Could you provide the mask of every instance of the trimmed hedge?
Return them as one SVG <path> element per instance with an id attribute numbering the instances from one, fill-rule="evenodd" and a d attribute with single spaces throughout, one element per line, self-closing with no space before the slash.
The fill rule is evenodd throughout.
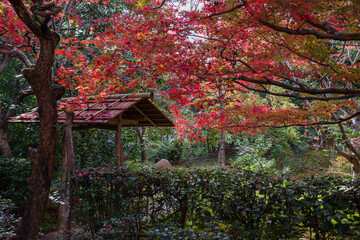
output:
<path id="1" fill-rule="evenodd" d="M 247 239 L 296 239 L 307 236 L 318 239 L 339 239 L 349 237 L 360 236 L 360 220 L 359 216 L 360 202 L 359 181 L 350 181 L 337 178 L 315 178 L 295 181 L 285 177 L 275 177 L 260 173 L 237 170 L 227 172 L 198 170 L 189 172 L 178 171 L 168 172 L 157 171 L 151 168 L 137 168 L 125 167 L 121 168 L 106 166 L 98 168 L 91 168 L 76 172 L 71 181 L 74 189 L 73 194 L 75 205 L 74 221 L 92 235 L 90 239 Z"/>

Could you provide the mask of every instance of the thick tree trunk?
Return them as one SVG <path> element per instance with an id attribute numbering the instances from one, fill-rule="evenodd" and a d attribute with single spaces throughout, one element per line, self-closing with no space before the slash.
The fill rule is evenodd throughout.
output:
<path id="1" fill-rule="evenodd" d="M 52 76 L 52 68 L 54 60 L 54 52 L 59 39 L 55 32 L 48 33 L 47 39 L 40 40 L 40 56 L 34 69 L 24 69 L 23 72 L 26 79 L 34 91 L 37 99 L 39 117 L 40 121 L 40 141 L 38 149 L 30 148 L 29 152 L 31 163 L 31 176 L 28 180 L 30 191 L 27 205 L 24 216 L 17 232 L 17 236 L 21 239 L 37 239 L 40 226 L 46 207 L 50 190 L 53 170 L 53 165 L 58 135 L 57 120 L 57 111 L 56 100 L 51 88 Z"/>
<path id="2" fill-rule="evenodd" d="M 29 154 L 31 162 L 31 175 L 28 180 L 30 192 L 25 213 L 17 230 L 17 237 L 20 239 L 33 240 L 37 239 L 38 234 L 47 203 L 51 184 L 53 169 L 53 165 L 58 135 L 57 120 L 57 109 L 55 95 L 52 90 L 52 73 L 56 48 L 60 38 L 58 34 L 49 28 L 49 23 L 53 17 L 57 15 L 61 10 L 55 3 L 46 4 L 41 0 L 31 0 L 32 4 L 30 8 L 24 4 L 24 0 L 9 0 L 14 10 L 19 18 L 38 39 L 40 44 L 40 52 L 34 68 L 27 68 L 23 70 L 24 77 L 33 90 L 37 100 L 40 123 L 40 141 L 37 149 L 29 148 Z"/>
<path id="3" fill-rule="evenodd" d="M 31 176 L 28 180 L 30 192 L 26 209 L 25 214 L 19 227 L 17 232 L 20 239 L 37 239 L 38 234 L 47 203 L 51 185 L 54 157 L 58 134 L 57 123 L 57 114 L 55 100 L 51 93 L 47 95 L 45 90 L 43 94 L 37 98 L 40 112 L 40 128 L 41 134 L 40 139 L 40 143 L 37 149 L 31 148 L 30 147 L 29 152 L 31 163 Z"/>

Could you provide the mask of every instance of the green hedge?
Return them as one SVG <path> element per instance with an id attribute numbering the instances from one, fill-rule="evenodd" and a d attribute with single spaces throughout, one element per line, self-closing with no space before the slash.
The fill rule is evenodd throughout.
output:
<path id="1" fill-rule="evenodd" d="M 226 172 L 215 171 L 169 172 L 159 172 L 151 168 L 107 167 L 91 168 L 76 172 L 72 180 L 75 209 L 74 217 L 77 224 L 92 234 L 90 239 L 246 239 L 297 239 L 307 236 L 318 239 L 337 239 L 360 236 L 359 219 L 360 202 L 359 181 L 350 181 L 334 178 L 316 178 L 296 181 L 283 177 L 276 177 L 263 174 L 238 170 Z"/>

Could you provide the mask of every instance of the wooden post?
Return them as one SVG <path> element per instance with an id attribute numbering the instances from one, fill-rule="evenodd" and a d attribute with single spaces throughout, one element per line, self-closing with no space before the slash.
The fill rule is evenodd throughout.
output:
<path id="1" fill-rule="evenodd" d="M 65 139 L 64 144 L 66 145 L 65 152 L 66 157 L 65 180 L 65 187 L 66 191 L 64 201 L 65 206 L 63 220 L 63 240 L 71 240 L 71 186 L 69 183 L 69 177 L 72 173 L 74 169 L 75 165 L 74 152 L 73 146 L 72 131 L 72 125 L 74 114 L 72 111 L 65 110 L 66 116 L 66 120 L 64 124 L 64 130 L 65 134 L 64 139 Z"/>
<path id="2" fill-rule="evenodd" d="M 66 176 L 67 158 L 67 146 L 65 138 L 65 132 L 62 141 L 63 145 L 62 154 L 62 162 L 61 179 L 61 183 L 64 184 L 65 184 L 66 180 Z M 65 209 L 65 205 L 63 202 L 66 197 L 65 193 L 61 193 L 61 202 L 58 213 L 59 217 L 59 227 L 62 231 L 64 227 L 64 219 Z"/>
<path id="3" fill-rule="evenodd" d="M 124 163 L 123 149 L 121 140 L 122 122 L 122 117 L 120 114 L 119 120 L 116 131 L 116 151 L 117 161 L 117 165 L 122 166 Z"/>

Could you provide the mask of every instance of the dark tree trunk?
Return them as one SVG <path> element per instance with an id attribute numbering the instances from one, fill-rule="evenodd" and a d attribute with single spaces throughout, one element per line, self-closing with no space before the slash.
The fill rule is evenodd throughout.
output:
<path id="1" fill-rule="evenodd" d="M 4 123 L 0 123 L 0 154 L 4 156 L 12 156 L 11 149 L 10 149 L 7 137 L 7 127 L 6 122 Z"/>
<path id="2" fill-rule="evenodd" d="M 358 159 L 357 159 L 352 162 L 352 166 L 353 176 L 355 177 L 359 177 L 360 175 L 360 163 Z"/>
<path id="3" fill-rule="evenodd" d="M 52 90 L 52 70 L 54 62 L 54 56 L 55 50 L 60 39 L 59 35 L 48 27 L 48 23 L 51 19 L 49 12 L 54 16 L 61 10 L 53 4 L 42 5 L 44 1 L 39 1 L 33 0 L 34 5 L 32 5 L 30 11 L 40 16 L 41 21 L 36 21 L 25 6 L 22 0 L 9 0 L 16 13 L 19 17 L 36 36 L 39 40 L 40 44 L 40 53 L 34 68 L 27 68 L 23 70 L 24 77 L 34 91 L 37 100 L 40 123 L 40 140 L 38 148 L 30 148 L 29 153 L 31 164 L 31 175 L 28 180 L 30 191 L 27 205 L 24 216 L 17 230 L 17 237 L 20 239 L 33 240 L 37 239 L 40 226 L 46 207 L 51 184 L 53 169 L 53 165 L 58 135 L 57 120 L 57 111 L 56 100 Z"/>
<path id="4" fill-rule="evenodd" d="M 55 97 L 52 92 L 51 84 L 52 78 L 51 72 L 54 59 L 54 53 L 59 37 L 52 39 L 41 41 L 41 53 L 35 68 L 33 69 L 25 69 L 23 72 L 26 79 L 34 90 L 37 100 L 40 123 L 40 142 L 37 149 L 29 148 L 29 154 L 31 162 L 31 176 L 28 180 L 30 189 L 30 193 L 25 213 L 17 233 L 20 239 L 37 239 L 38 234 L 47 203 L 51 185 L 54 158 L 58 135 L 57 120 L 57 109 Z"/>

